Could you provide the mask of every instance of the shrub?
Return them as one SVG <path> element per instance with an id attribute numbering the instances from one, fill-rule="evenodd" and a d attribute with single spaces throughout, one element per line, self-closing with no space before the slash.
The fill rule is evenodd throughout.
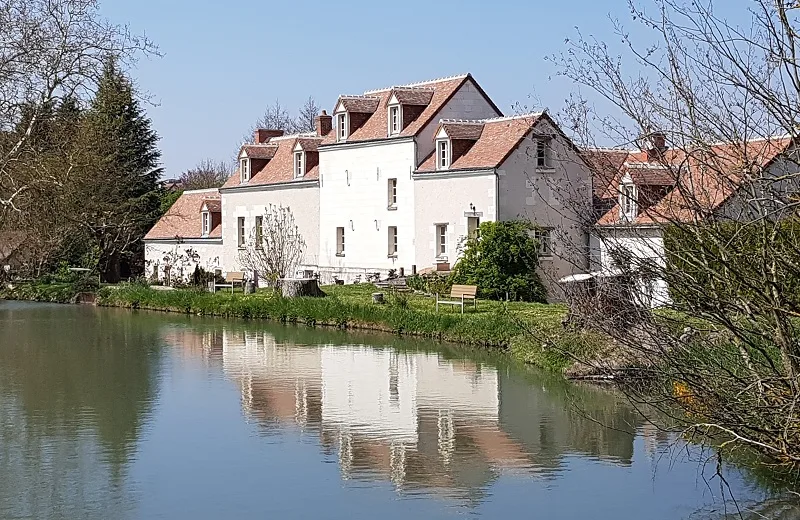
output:
<path id="1" fill-rule="evenodd" d="M 542 302 L 546 302 L 546 291 L 537 273 L 539 244 L 532 236 L 533 226 L 527 221 L 507 221 L 503 222 L 485 222 L 481 224 L 479 234 L 466 240 L 463 257 L 456 265 L 450 279 L 451 283 L 477 285 L 482 298 L 490 299 L 502 299 L 507 297 L 511 300 Z"/>

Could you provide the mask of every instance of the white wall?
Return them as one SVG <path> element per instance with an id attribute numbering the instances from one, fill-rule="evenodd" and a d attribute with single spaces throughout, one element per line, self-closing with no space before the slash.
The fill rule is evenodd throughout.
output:
<path id="1" fill-rule="evenodd" d="M 434 135 L 441 119 L 485 119 L 497 117 L 501 115 L 481 93 L 473 81 L 469 80 L 463 85 L 422 130 L 417 139 L 417 164 L 421 164 L 424 159 L 434 150 Z"/>
<path id="2" fill-rule="evenodd" d="M 403 267 L 408 273 L 414 261 L 414 192 L 410 172 L 414 166 L 414 142 L 410 139 L 377 143 L 354 143 L 320 150 L 319 236 L 320 240 L 319 263 L 323 283 L 327 283 L 334 274 L 350 282 L 355 275 L 371 271 L 386 271 Z M 388 258 L 388 226 L 398 227 L 398 249 L 396 258 Z M 397 199 L 396 210 L 388 210 L 388 182 L 390 178 L 397 178 Z M 343 257 L 336 256 L 336 227 L 345 227 L 345 253 Z"/>
<path id="3" fill-rule="evenodd" d="M 597 244 L 601 270 L 613 270 L 617 267 L 610 252 L 616 250 L 627 250 L 632 257 L 631 266 L 623 266 L 623 268 L 635 268 L 638 261 L 648 261 L 662 267 L 666 266 L 666 258 L 662 233 L 659 228 L 649 227 L 627 227 L 623 228 L 599 228 L 595 233 L 592 242 Z M 669 296 L 667 283 L 663 280 L 659 279 L 649 284 L 640 283 L 637 287 L 637 297 L 644 306 L 658 307 L 669 304 L 672 300 Z"/>
<path id="4" fill-rule="evenodd" d="M 564 276 L 584 272 L 588 269 L 589 236 L 588 229 L 592 222 L 592 195 L 590 171 L 566 140 L 556 134 L 547 121 L 535 125 L 534 132 L 555 135 L 551 142 L 552 168 L 548 170 L 537 170 L 535 166 L 536 142 L 529 136 L 522 143 L 506 160 L 498 170 L 499 220 L 526 219 L 541 227 L 552 228 L 553 256 L 540 261 L 540 275 L 551 299 L 559 300 L 561 296 L 557 281 Z"/>
<path id="5" fill-rule="evenodd" d="M 299 185 L 280 185 L 264 186 L 254 191 L 222 191 L 222 234 L 224 243 L 223 262 L 226 271 L 238 271 L 242 269 L 239 260 L 237 228 L 239 217 L 246 217 L 246 236 L 249 240 L 255 225 L 255 217 L 264 214 L 265 208 L 272 204 L 290 208 L 300 233 L 306 242 L 306 250 L 303 266 L 316 266 L 318 262 L 320 217 L 319 210 L 319 186 L 315 181 Z"/>
<path id="6" fill-rule="evenodd" d="M 178 257 L 190 258 L 186 250 L 192 249 L 198 256 L 197 261 L 181 261 L 171 266 L 171 279 L 182 278 L 185 282 L 191 277 L 197 265 L 209 272 L 222 268 L 223 245 L 221 239 L 185 239 L 180 244 L 174 240 L 145 240 L 145 277 L 151 278 L 155 269 L 157 270 L 158 280 L 164 280 L 166 264 Z M 164 261 L 165 256 L 172 260 Z"/>
<path id="7" fill-rule="evenodd" d="M 457 258 L 457 249 L 461 241 L 467 234 L 468 217 L 465 213 L 471 212 L 470 204 L 474 204 L 476 213 L 479 213 L 481 222 L 497 220 L 496 195 L 497 180 L 494 173 L 486 172 L 464 174 L 458 173 L 430 174 L 419 174 L 414 177 L 414 196 L 416 204 L 415 224 L 416 236 L 416 262 L 417 270 L 436 266 L 436 225 L 447 223 L 447 258 L 452 268 Z"/>

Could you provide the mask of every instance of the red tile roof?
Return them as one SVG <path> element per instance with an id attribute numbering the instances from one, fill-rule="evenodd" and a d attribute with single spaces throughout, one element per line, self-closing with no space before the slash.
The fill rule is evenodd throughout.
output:
<path id="1" fill-rule="evenodd" d="M 417 118 L 409 123 L 401 132 L 391 138 L 415 136 L 432 120 L 459 89 L 468 81 L 472 81 L 480 92 L 484 92 L 470 74 L 404 86 L 365 92 L 365 96 L 378 98 L 379 102 L 376 109 L 365 123 L 347 138 L 347 143 L 388 138 L 388 102 L 393 92 L 404 89 L 411 89 L 418 87 L 432 90 L 430 100 Z M 325 139 L 322 145 L 336 144 L 336 132 L 331 132 Z M 502 112 L 487 98 L 488 102 L 493 106 L 499 116 Z"/>
<path id="2" fill-rule="evenodd" d="M 444 129 L 450 139 L 460 139 L 479 140 L 485 124 L 484 122 L 474 122 L 443 120 L 440 125 L 439 129 Z M 438 129 L 436 133 L 437 135 L 439 130 Z"/>
<path id="3" fill-rule="evenodd" d="M 752 140 L 740 143 L 724 143 L 712 145 L 706 151 L 696 150 L 691 152 L 674 149 L 665 151 L 662 167 L 666 164 L 669 177 L 675 180 L 675 188 L 649 208 L 639 214 L 633 222 L 620 222 L 620 206 L 616 204 L 599 219 L 597 224 L 603 226 L 626 224 L 642 225 L 680 221 L 688 222 L 700 218 L 718 208 L 741 186 L 745 171 L 767 167 L 776 157 L 785 151 L 791 141 L 785 137 Z M 619 182 L 624 172 L 633 170 L 623 163 L 614 179 L 604 190 L 608 198 L 617 198 Z M 641 152 L 630 152 L 631 157 L 641 157 Z"/>
<path id="4" fill-rule="evenodd" d="M 339 101 L 348 112 L 363 113 L 374 113 L 378 107 L 381 100 L 379 97 L 373 96 L 340 96 Z"/>
<path id="5" fill-rule="evenodd" d="M 414 105 L 427 105 L 430 103 L 434 93 L 434 89 L 429 87 L 394 87 L 390 93 L 389 100 L 393 95 L 401 104 Z"/>
<path id="6" fill-rule="evenodd" d="M 542 118 L 543 114 L 529 114 L 521 116 L 507 117 L 477 121 L 471 123 L 482 123 L 482 128 L 480 136 L 469 150 L 453 162 L 447 171 L 470 169 L 489 169 L 499 167 L 505 160 L 519 145 L 525 137 Z M 418 173 L 429 173 L 436 172 L 436 167 L 434 154 L 430 154 L 423 162 L 418 169 Z M 463 135 L 468 133 L 465 129 L 467 122 L 454 123 L 452 129 L 458 133 L 463 131 Z M 452 124 L 447 121 L 442 121 L 441 126 Z"/>
<path id="7" fill-rule="evenodd" d="M 270 142 L 266 144 L 247 144 L 242 147 L 242 150 L 246 153 L 248 158 L 255 159 L 271 159 L 275 154 L 278 146 Z"/>
<path id="8" fill-rule="evenodd" d="M 202 232 L 201 209 L 204 203 L 218 203 L 220 199 L 218 189 L 202 190 L 185 191 L 165 214 L 145 236 L 145 240 L 162 239 L 175 239 L 176 237 L 197 239 L 202 238 Z M 221 238 L 221 225 L 217 225 L 209 234 L 208 238 Z"/>
<path id="9" fill-rule="evenodd" d="M 221 198 L 205 198 L 203 202 L 202 206 L 205 206 L 209 212 L 216 213 L 221 213 Z"/>
<path id="10" fill-rule="evenodd" d="M 276 147 L 274 155 L 260 171 L 254 173 L 248 183 L 240 184 L 240 174 L 238 168 L 221 188 L 233 188 L 241 186 L 254 186 L 299 181 L 318 180 L 319 169 L 318 165 L 311 168 L 303 177 L 295 179 L 294 174 L 293 152 L 298 141 L 306 151 L 314 151 L 323 138 L 308 134 L 299 134 L 270 139 L 270 144 Z"/>

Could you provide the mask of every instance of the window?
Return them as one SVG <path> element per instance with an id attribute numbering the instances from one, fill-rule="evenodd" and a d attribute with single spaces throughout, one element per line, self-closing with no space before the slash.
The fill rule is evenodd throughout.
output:
<path id="1" fill-rule="evenodd" d="M 336 227 L 336 256 L 344 256 L 345 248 L 345 227 Z"/>
<path id="2" fill-rule="evenodd" d="M 397 199 L 397 178 L 388 179 L 388 209 L 396 209 Z"/>
<path id="3" fill-rule="evenodd" d="M 551 257 L 553 253 L 552 244 L 551 230 L 546 228 L 537 228 L 534 232 L 534 237 L 539 243 L 539 253 L 540 257 Z"/>
<path id="4" fill-rule="evenodd" d="M 388 255 L 391 257 L 396 257 L 398 249 L 397 226 L 388 226 Z"/>
<path id="5" fill-rule="evenodd" d="M 446 140 L 439 140 L 437 143 L 437 169 L 447 169 L 450 163 L 449 146 L 448 147 L 449 141 L 445 139 Z"/>
<path id="6" fill-rule="evenodd" d="M 249 181 L 250 177 L 250 162 L 248 158 L 243 158 L 240 162 L 240 179 L 242 183 Z"/>
<path id="7" fill-rule="evenodd" d="M 467 227 L 468 231 L 468 238 L 475 238 L 479 236 L 480 217 L 468 217 Z"/>
<path id="8" fill-rule="evenodd" d="M 390 106 L 389 109 L 389 135 L 399 134 L 401 130 L 400 113 L 400 106 Z"/>
<path id="9" fill-rule="evenodd" d="M 551 159 L 551 150 L 550 139 L 546 138 L 539 138 L 536 143 L 536 168 L 547 169 L 552 168 Z"/>
<path id="10" fill-rule="evenodd" d="M 294 177 L 297 178 L 305 176 L 304 163 L 304 152 L 299 151 L 295 152 L 294 167 Z"/>
<path id="11" fill-rule="evenodd" d="M 446 256 L 447 252 L 447 224 L 438 224 L 436 227 L 436 253 L 437 257 L 441 257 Z"/>
<path id="12" fill-rule="evenodd" d="M 238 247 L 242 249 L 245 245 L 245 217 L 238 217 L 237 227 Z"/>
<path id="13" fill-rule="evenodd" d="M 263 229 L 263 216 L 255 216 L 255 246 L 259 249 L 263 247 L 262 243 Z"/>
<path id="14" fill-rule="evenodd" d="M 637 212 L 636 189 L 633 184 L 623 184 L 620 188 L 620 198 L 621 218 L 629 220 L 635 219 Z"/>
<path id="15" fill-rule="evenodd" d="M 336 115 L 337 121 L 337 140 L 341 141 L 346 139 L 348 137 L 347 126 L 347 112 L 341 113 Z"/>
<path id="16" fill-rule="evenodd" d="M 209 212 L 203 212 L 202 215 L 202 236 L 207 236 L 210 232 L 210 223 L 211 221 Z"/>

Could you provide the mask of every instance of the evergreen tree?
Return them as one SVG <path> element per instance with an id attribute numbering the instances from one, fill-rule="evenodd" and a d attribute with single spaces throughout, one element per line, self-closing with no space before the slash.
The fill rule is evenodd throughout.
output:
<path id="1" fill-rule="evenodd" d="M 136 98 L 133 85 L 112 59 L 108 59 L 96 95 L 87 113 L 85 137 L 89 140 L 93 161 L 84 178 L 84 185 L 81 191 L 87 198 L 81 202 L 83 221 L 90 230 L 99 251 L 99 270 L 105 281 L 116 282 L 122 277 L 143 273 L 143 247 L 142 238 L 159 217 L 161 191 L 159 180 L 162 170 L 159 165 L 161 154 L 157 147 L 158 137 L 144 111 Z"/>

